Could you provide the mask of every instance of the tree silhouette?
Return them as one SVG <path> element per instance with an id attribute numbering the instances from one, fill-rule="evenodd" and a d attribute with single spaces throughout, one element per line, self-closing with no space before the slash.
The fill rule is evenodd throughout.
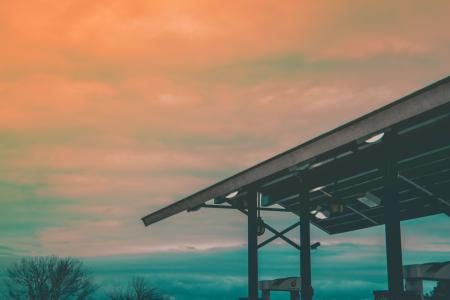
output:
<path id="1" fill-rule="evenodd" d="M 45 257 L 26 257 L 19 260 L 6 270 L 6 277 L 5 281 L 6 289 L 5 299 L 18 300 L 26 299 L 33 300 L 88 300 L 95 290 L 95 286 L 91 277 L 85 270 L 82 262 L 73 258 L 61 258 L 54 256 L 47 256 Z"/>
<path id="2" fill-rule="evenodd" d="M 134 277 L 129 283 L 125 289 L 116 289 L 108 293 L 108 297 L 112 300 L 162 300 L 163 298 L 157 291 L 155 288 L 151 287 L 149 283 L 145 279 L 141 277 Z"/>

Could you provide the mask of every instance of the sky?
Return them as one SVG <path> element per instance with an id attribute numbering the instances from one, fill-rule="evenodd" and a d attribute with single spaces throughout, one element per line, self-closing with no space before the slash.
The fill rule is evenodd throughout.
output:
<path id="1" fill-rule="evenodd" d="M 146 1 L 0 0 L 0 264 L 20 255 L 67 255 L 81 257 L 100 270 L 114 260 L 118 266 L 110 276 L 133 273 L 125 264 L 128 259 L 152 262 L 176 277 L 198 268 L 190 261 L 202 258 L 204 265 L 219 262 L 216 268 L 188 277 L 198 285 L 214 272 L 219 276 L 228 263 L 217 258 L 224 257 L 242 262 L 242 268 L 228 274 L 229 285 L 244 286 L 246 227 L 245 219 L 237 213 L 214 211 L 181 214 L 145 229 L 140 220 L 142 216 L 263 160 L 449 75 L 450 61 L 449 1 L 348 1 L 213 1 Z M 359 266 L 341 256 L 358 254 L 361 247 L 375 258 L 364 258 L 368 266 L 378 267 L 374 288 L 385 285 L 382 227 L 333 237 L 314 230 L 311 236 L 323 244 L 316 256 L 331 259 L 334 254 L 341 265 Z M 436 216 L 405 224 L 403 246 L 412 263 L 443 257 L 450 252 L 450 238 L 444 233 L 449 223 L 446 217 Z M 287 250 L 281 243 L 276 243 L 261 258 L 273 263 Z M 195 283 L 185 281 L 178 286 L 157 284 L 182 299 L 186 287 Z M 327 268 L 322 264 L 322 288 L 336 291 L 341 284 L 326 280 Z M 279 229 L 295 220 L 275 214 L 268 216 Z M 149 268 L 147 276 L 157 276 L 162 270 Z M 179 258 L 182 268 L 173 266 L 173 257 Z M 204 295 L 192 294 L 189 299 L 203 299 Z M 229 291 L 229 295 L 237 298 L 238 289 Z M 353 283 L 357 284 L 360 277 L 356 274 Z M 289 272 L 296 272 L 294 263 Z"/>

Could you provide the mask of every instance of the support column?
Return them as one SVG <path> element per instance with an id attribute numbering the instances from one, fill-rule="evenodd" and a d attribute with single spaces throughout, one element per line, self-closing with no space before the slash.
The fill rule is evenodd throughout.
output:
<path id="1" fill-rule="evenodd" d="M 290 294 L 290 300 L 300 300 L 300 299 L 298 291 L 291 291 Z"/>
<path id="2" fill-rule="evenodd" d="M 311 283 L 311 264 L 310 241 L 310 230 L 309 195 L 307 190 L 302 181 L 301 180 L 300 195 L 300 244 L 301 248 L 300 252 L 301 268 L 301 300 L 312 300 L 313 291 Z"/>
<path id="3" fill-rule="evenodd" d="M 403 266 L 402 257 L 401 232 L 399 202 L 395 186 L 397 179 L 397 172 L 396 163 L 393 156 L 395 142 L 392 137 L 392 133 L 387 135 L 383 142 L 385 143 L 384 148 L 385 163 L 384 176 L 384 192 L 383 199 L 385 218 L 385 235 L 387 263 L 388 287 L 393 300 L 400 300 L 404 292 L 403 279 Z"/>
<path id="4" fill-rule="evenodd" d="M 257 193 L 253 191 L 249 193 L 247 203 L 248 201 L 248 300 L 258 300 L 258 270 L 257 229 Z"/>

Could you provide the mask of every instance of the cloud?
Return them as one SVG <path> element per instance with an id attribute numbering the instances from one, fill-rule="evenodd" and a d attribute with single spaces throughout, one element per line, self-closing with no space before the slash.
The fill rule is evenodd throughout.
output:
<path id="1" fill-rule="evenodd" d="M 209 1 L 197 1 L 194 5 L 181 2 L 154 1 L 150 3 L 143 1 L 118 1 L 106 4 L 102 2 L 70 1 L 59 2 L 45 1 L 39 5 L 21 1 L 1 4 L 2 34 L 8 42 L 1 50 L 3 67 L 10 76 L 43 70 L 63 72 L 74 72 L 88 76 L 98 69 L 108 72 L 123 73 L 118 77 L 128 77 L 133 70 L 147 73 L 216 66 L 257 57 L 265 57 L 288 52 L 303 52 L 306 56 L 318 59 L 334 57 L 345 59 L 356 58 L 365 58 L 380 54 L 411 55 L 434 52 L 442 46 L 442 38 L 448 36 L 445 30 L 445 12 L 448 7 L 447 1 L 435 1 L 432 7 L 420 1 L 396 2 L 386 2 L 381 5 L 376 1 L 361 2 L 351 0 L 342 2 L 317 1 L 313 2 L 286 1 L 281 7 L 276 1 L 247 1 L 238 5 L 234 3 L 217 3 Z M 26 50 L 32 46 L 34 51 Z M 432 27 L 432 34 L 428 34 Z"/>
<path id="2" fill-rule="evenodd" d="M 213 2 L 200 0 L 194 3 L 159 1 L 120 1 L 108 2 L 76 1 L 4 2 L 0 3 L 0 146 L 0 194 L 5 213 L 0 231 L 8 236 L 8 243 L 35 251 L 92 255 L 193 249 L 201 250 L 242 245 L 245 241 L 244 222 L 239 216 L 211 212 L 179 217 L 152 228 L 151 235 L 143 227 L 138 218 L 152 211 L 383 105 L 446 74 L 450 65 L 446 14 L 448 1 L 437 1 L 431 6 L 418 1 L 405 3 L 372 1 L 314 2 L 287 1 L 281 5 L 276 1 Z M 323 238 L 324 245 L 334 246 L 343 243 L 378 246 L 382 240 L 356 235 L 340 239 Z M 439 244 L 405 243 L 412 249 L 446 250 L 445 240 L 438 239 Z M 184 238 L 169 239 L 175 232 L 183 232 Z M 287 221 L 276 219 L 280 226 Z"/>
<path id="3" fill-rule="evenodd" d="M 9 247 L 8 246 L 4 246 L 0 245 L 0 256 L 14 256 L 22 254 L 24 254 L 24 252 L 22 249 Z"/>

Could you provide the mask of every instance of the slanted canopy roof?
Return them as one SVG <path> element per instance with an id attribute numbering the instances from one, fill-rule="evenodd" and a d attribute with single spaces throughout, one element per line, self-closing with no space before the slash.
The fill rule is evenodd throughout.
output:
<path id="1" fill-rule="evenodd" d="M 298 173 L 301 172 L 309 191 L 309 199 L 311 211 L 318 206 L 334 212 L 326 219 L 312 218 L 311 222 L 324 231 L 331 234 L 355 230 L 384 224 L 383 202 L 375 206 L 366 204 L 360 199 L 370 197 L 372 201 L 384 200 L 381 192 L 384 186 L 382 171 L 386 158 L 384 143 L 392 143 L 391 154 L 398 168 L 399 176 L 395 186 L 400 202 L 400 216 L 402 220 L 411 219 L 450 211 L 450 109 L 450 76 L 444 79 L 324 134 L 191 195 L 142 218 L 143 223 L 147 226 L 184 211 L 194 209 L 212 199 L 227 200 L 225 196 L 238 190 L 238 195 L 228 202 L 237 207 L 242 207 L 246 193 L 250 188 L 255 189 L 263 195 L 263 204 L 268 206 L 278 204 L 295 214 L 299 215 L 300 206 Z M 331 206 L 340 207 L 336 209 L 330 209 Z M 389 141 L 382 135 L 389 136 Z"/>

